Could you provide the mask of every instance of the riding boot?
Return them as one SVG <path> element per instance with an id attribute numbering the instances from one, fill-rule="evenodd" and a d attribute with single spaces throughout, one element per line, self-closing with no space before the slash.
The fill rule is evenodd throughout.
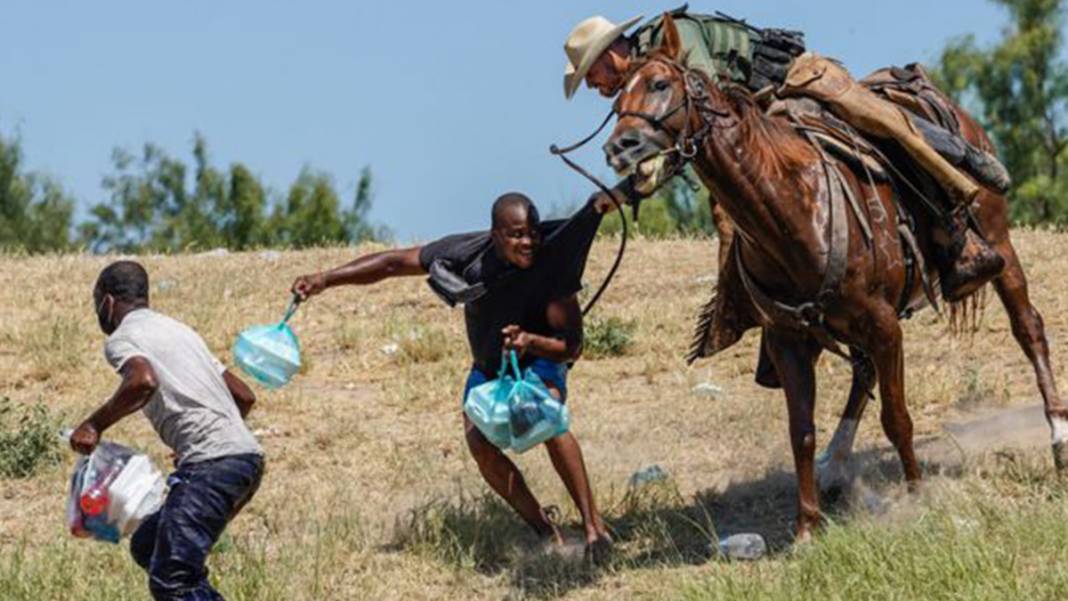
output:
<path id="1" fill-rule="evenodd" d="M 967 225 L 967 218 L 962 206 L 950 215 L 945 226 L 951 241 L 945 251 L 948 255 L 940 274 L 940 281 L 943 298 L 948 302 L 958 302 L 970 295 L 1001 273 L 1005 265 L 1004 258 L 993 249 L 986 241 Z"/>

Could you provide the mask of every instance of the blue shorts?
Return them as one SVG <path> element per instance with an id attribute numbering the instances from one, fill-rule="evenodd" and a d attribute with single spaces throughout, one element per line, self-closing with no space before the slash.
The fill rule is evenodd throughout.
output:
<path id="1" fill-rule="evenodd" d="M 553 385 L 560 390 L 560 403 L 566 402 L 567 394 L 566 380 L 568 368 L 565 363 L 558 363 L 542 358 L 538 358 L 528 366 L 545 382 Z M 466 383 L 461 402 L 465 401 L 470 389 L 494 379 L 487 376 L 476 367 L 472 367 Z"/>

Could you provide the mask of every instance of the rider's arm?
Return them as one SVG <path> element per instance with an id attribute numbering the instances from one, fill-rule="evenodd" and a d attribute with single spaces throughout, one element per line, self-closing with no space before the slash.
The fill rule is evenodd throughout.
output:
<path id="1" fill-rule="evenodd" d="M 591 195 L 589 202 L 593 202 L 597 212 L 603 215 L 612 212 L 617 208 L 617 204 L 620 207 L 630 204 L 639 199 L 639 194 L 634 190 L 633 179 L 631 175 L 619 181 L 610 191 L 617 201 L 613 202 L 603 191 L 598 191 Z"/>
<path id="2" fill-rule="evenodd" d="M 292 292 L 303 300 L 321 292 L 327 288 L 342 285 L 364 285 L 374 283 L 392 277 L 419 275 L 427 273 L 419 259 L 421 246 L 369 254 L 329 271 L 306 275 L 297 278 L 292 287 Z"/>

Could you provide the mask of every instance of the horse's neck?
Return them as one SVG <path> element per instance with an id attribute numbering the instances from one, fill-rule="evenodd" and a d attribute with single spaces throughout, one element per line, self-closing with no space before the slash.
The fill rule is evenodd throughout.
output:
<path id="1" fill-rule="evenodd" d="M 763 255 L 781 269 L 791 273 L 812 273 L 813 268 L 819 268 L 824 244 L 823 226 L 826 220 L 826 211 L 817 200 L 818 193 L 817 177 L 819 170 L 818 159 L 798 172 L 771 176 L 777 170 L 764 163 L 775 149 L 753 147 L 761 141 L 743 134 L 742 117 L 734 112 L 725 125 L 717 127 L 706 139 L 703 151 L 696 158 L 696 166 L 699 174 L 733 222 L 746 249 L 746 256 Z"/>

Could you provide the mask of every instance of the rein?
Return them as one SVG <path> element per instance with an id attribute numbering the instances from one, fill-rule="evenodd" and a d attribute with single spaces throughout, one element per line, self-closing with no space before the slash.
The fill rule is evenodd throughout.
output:
<path id="1" fill-rule="evenodd" d="M 621 234 L 620 243 L 614 260 L 607 274 L 598 289 L 582 309 L 582 313 L 584 317 L 590 312 L 607 288 L 617 272 L 626 249 L 626 245 L 629 233 L 628 224 L 622 206 L 612 191 L 601 181 L 569 158 L 567 154 L 583 146 L 597 136 L 610 121 L 615 111 L 613 107 L 606 116 L 602 123 L 594 132 L 578 142 L 561 149 L 556 144 L 552 144 L 549 149 L 552 154 L 558 156 L 572 169 L 589 180 L 598 188 L 609 197 L 619 213 L 621 224 Z"/>
<path id="2" fill-rule="evenodd" d="M 616 105 L 612 108 L 619 118 L 633 117 L 641 119 L 648 123 L 655 131 L 664 132 L 668 130 L 664 123 L 681 110 L 685 109 L 683 130 L 676 137 L 674 146 L 655 155 L 661 156 L 677 152 L 682 159 L 673 175 L 680 173 L 687 163 L 695 157 L 704 139 L 711 130 L 712 122 L 701 113 L 710 113 L 718 117 L 729 117 L 729 113 L 713 109 L 707 102 L 709 98 L 704 83 L 693 71 L 676 62 L 661 58 L 654 58 L 653 61 L 660 62 L 678 73 L 683 79 L 683 99 L 659 116 L 637 111 L 620 111 Z M 691 116 L 695 109 L 702 118 L 702 128 L 690 133 Z"/>
<path id="3" fill-rule="evenodd" d="M 621 204 L 612 191 L 599 179 L 569 158 L 567 155 L 587 144 L 600 134 L 614 116 L 623 117 L 631 116 L 641 118 L 660 131 L 665 130 L 663 122 L 685 107 L 686 129 L 676 141 L 675 146 L 659 153 L 665 155 L 677 151 L 682 158 L 671 178 L 681 173 L 686 165 L 696 155 L 704 136 L 711 130 L 711 123 L 703 118 L 704 126 L 692 135 L 688 134 L 690 116 L 694 107 L 694 99 L 703 100 L 707 98 L 702 83 L 697 86 L 700 94 L 691 89 L 693 75 L 679 64 L 666 62 L 682 74 L 685 82 L 684 99 L 664 114 L 658 117 L 638 112 L 618 111 L 618 98 L 599 126 L 590 134 L 577 142 L 562 148 L 555 144 L 550 145 L 550 153 L 561 158 L 566 165 L 591 182 L 611 200 L 619 214 L 621 225 L 621 239 L 614 261 L 601 285 L 582 310 L 583 316 L 587 315 L 605 291 L 617 272 L 625 252 L 629 231 L 629 227 Z M 636 220 L 638 213 L 638 202 L 636 199 L 632 207 Z M 707 110 L 719 116 L 728 115 L 703 106 Z"/>

